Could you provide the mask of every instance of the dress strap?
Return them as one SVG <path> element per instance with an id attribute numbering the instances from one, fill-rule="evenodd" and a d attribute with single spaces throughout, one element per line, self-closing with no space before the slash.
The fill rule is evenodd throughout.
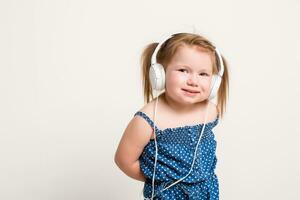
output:
<path id="1" fill-rule="evenodd" d="M 145 119 L 152 128 L 154 129 L 154 123 L 150 118 L 150 117 L 143 112 L 141 111 L 137 111 L 139 112 L 136 112 L 134 116 L 138 115 Z M 158 126 L 155 126 L 155 130 L 156 132 L 160 132 L 160 130 L 156 127 Z"/>
<path id="2" fill-rule="evenodd" d="M 209 125 L 211 129 L 213 128 L 218 124 L 220 116 L 219 118 L 219 113 L 216 118 L 212 121 L 207 123 L 208 127 Z"/>

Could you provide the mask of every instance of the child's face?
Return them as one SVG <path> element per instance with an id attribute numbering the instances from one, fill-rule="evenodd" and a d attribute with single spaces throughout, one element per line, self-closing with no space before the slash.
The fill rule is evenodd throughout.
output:
<path id="1" fill-rule="evenodd" d="M 212 76 L 212 61 L 211 54 L 202 50 L 195 46 L 188 46 L 184 45 L 184 46 L 179 47 L 166 69 L 166 95 L 174 101 L 180 104 L 185 105 L 189 105 L 200 102 L 207 99 L 210 93 L 210 87 Z"/>

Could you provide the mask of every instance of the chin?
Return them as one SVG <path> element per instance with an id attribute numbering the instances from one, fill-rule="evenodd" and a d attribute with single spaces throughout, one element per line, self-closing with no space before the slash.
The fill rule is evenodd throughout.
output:
<path id="1" fill-rule="evenodd" d="M 178 98 L 178 101 L 181 101 L 182 103 L 191 105 L 192 104 L 199 103 L 200 101 L 196 99 L 190 99 L 183 97 L 185 98 L 181 98 L 180 100 Z"/>

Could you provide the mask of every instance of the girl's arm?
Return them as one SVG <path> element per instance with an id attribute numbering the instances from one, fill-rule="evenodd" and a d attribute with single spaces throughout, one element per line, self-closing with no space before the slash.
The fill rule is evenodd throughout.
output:
<path id="1" fill-rule="evenodd" d="M 147 123 L 145 120 L 138 116 L 135 116 L 129 123 L 127 127 L 124 132 L 116 152 L 114 160 L 117 165 L 124 173 L 130 177 L 140 181 L 145 181 L 145 177 L 141 171 L 140 168 L 139 158 L 144 148 L 149 141 L 153 132 L 151 127 Z"/>

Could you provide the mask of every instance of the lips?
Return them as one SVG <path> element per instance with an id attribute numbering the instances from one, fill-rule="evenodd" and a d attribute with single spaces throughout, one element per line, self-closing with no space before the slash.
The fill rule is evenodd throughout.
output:
<path id="1" fill-rule="evenodd" d="M 199 93 L 199 92 L 194 90 L 182 89 L 184 91 L 191 93 Z"/>

